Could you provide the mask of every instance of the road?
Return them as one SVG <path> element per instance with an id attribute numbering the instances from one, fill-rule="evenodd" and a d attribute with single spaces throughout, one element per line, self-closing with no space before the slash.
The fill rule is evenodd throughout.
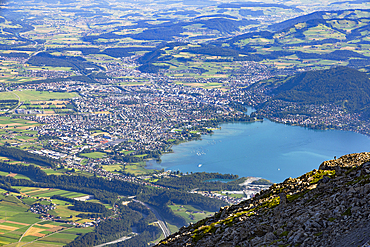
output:
<path id="1" fill-rule="evenodd" d="M 126 236 L 119 239 L 106 243 L 95 246 L 93 247 L 102 247 L 108 245 L 113 244 L 127 240 L 133 237 L 134 236 L 126 237 Z"/>
<path id="2" fill-rule="evenodd" d="M 30 226 L 29 227 L 22 235 L 18 241 L 18 243 L 20 243 L 22 239 L 31 228 L 36 224 L 43 222 L 45 220 L 40 220 L 42 221 L 39 221 L 35 223 L 34 223 Z"/>
<path id="3" fill-rule="evenodd" d="M 20 243 L 15 246 L 20 247 L 31 244 L 40 240 L 44 238 L 49 237 L 53 235 L 72 228 L 68 227 L 66 228 L 64 228 L 60 230 L 54 232 L 50 234 L 44 236 L 40 238 L 34 240 L 30 242 Z M 30 228 L 29 227 L 25 233 L 24 233 L 19 241 L 20 242 L 26 232 L 34 225 L 34 223 Z M 36 223 L 35 224 L 40 223 L 38 222 Z"/>
<path id="4" fill-rule="evenodd" d="M 166 238 L 171 235 L 171 233 L 170 231 L 167 227 L 163 219 L 162 218 L 156 210 L 145 203 L 135 199 L 133 199 L 133 201 L 137 202 L 143 205 L 151 210 L 154 214 L 158 220 L 158 223 L 163 233 L 165 238 Z"/>

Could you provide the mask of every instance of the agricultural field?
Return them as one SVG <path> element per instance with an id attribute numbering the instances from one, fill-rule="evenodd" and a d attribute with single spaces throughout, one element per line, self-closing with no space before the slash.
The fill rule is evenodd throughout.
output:
<path id="1" fill-rule="evenodd" d="M 0 139 L 0 145 L 7 144 L 18 147 L 22 149 L 39 149 L 43 146 L 38 140 L 37 131 L 34 131 L 33 128 L 40 125 L 40 124 L 34 121 L 24 120 L 24 119 L 0 116 L 0 134 L 3 138 Z"/>
<path id="2" fill-rule="evenodd" d="M 4 196 L 5 191 L 0 191 L 0 198 L 1 202 L 0 207 L 0 246 L 9 245 L 17 243 L 25 244 L 30 242 L 34 242 L 28 246 L 45 246 L 45 244 L 52 244 L 49 246 L 61 246 L 70 242 L 74 239 L 81 233 L 86 233 L 93 230 L 93 228 L 75 228 L 69 224 L 50 221 L 40 220 L 39 215 L 28 211 L 30 205 L 36 202 L 38 200 L 31 197 L 19 197 L 20 199 L 16 198 L 15 194 Z M 28 191 L 32 188 L 23 188 L 24 191 Z"/>
<path id="3" fill-rule="evenodd" d="M 194 208 L 193 206 L 189 205 L 183 205 L 171 204 L 173 205 L 168 205 L 175 214 L 180 216 L 185 219 L 187 223 L 192 223 L 197 222 L 205 218 L 213 215 L 215 213 L 213 212 L 204 211 Z"/>
<path id="4" fill-rule="evenodd" d="M 20 101 L 28 102 L 33 101 L 43 101 L 56 100 L 67 99 L 75 97 L 77 97 L 77 93 L 67 93 L 53 92 L 43 91 L 27 90 L 22 90 L 24 91 L 1 92 L 0 93 L 0 98 L 4 100 L 11 99 L 20 99 Z M 33 102 L 36 103 L 40 103 L 38 102 Z"/>
<path id="5" fill-rule="evenodd" d="M 56 209 L 49 211 L 49 214 L 61 217 L 61 219 L 80 223 L 89 222 L 89 219 L 82 219 L 76 216 L 82 212 L 69 209 L 68 207 L 73 205 L 69 202 L 57 199 L 50 199 L 51 196 L 57 195 L 68 198 L 73 199 L 81 197 L 86 196 L 86 194 L 82 193 L 52 188 L 26 187 L 22 186 L 13 186 L 20 191 L 20 194 L 12 193 L 8 196 L 4 197 L 6 199 L 2 199 L 2 203 L 7 201 L 20 204 L 20 209 L 16 209 L 21 212 L 27 212 L 29 206 L 37 202 L 38 203 L 47 205 L 51 202 L 56 204 Z M 6 212 L 2 213 L 0 211 L 0 216 L 2 215 L 5 217 L 15 216 Z M 31 213 L 29 217 L 37 219 L 39 215 Z M 100 201 L 95 199 L 96 200 L 89 200 L 90 202 L 101 203 Z M 111 206 L 112 205 L 102 204 L 110 210 Z M 5 191 L 1 190 L 0 193 L 5 193 Z M 6 206 L 3 210 L 7 210 Z M 17 195 L 20 198 L 16 198 Z M 0 194 L 0 199 L 2 198 Z"/>
<path id="6" fill-rule="evenodd" d="M 103 165 L 103 169 L 107 171 L 112 172 L 121 171 L 121 170 L 123 166 L 119 164 L 120 165 Z"/>
<path id="7" fill-rule="evenodd" d="M 8 114 L 11 113 L 42 116 L 43 115 L 57 114 L 61 114 L 73 112 L 70 100 L 67 100 L 71 98 L 77 97 L 77 93 L 65 93 L 45 91 L 25 90 L 22 91 L 0 92 L 0 108 L 2 105 L 4 109 L 0 109 L 0 115 L 6 113 Z M 12 101 L 11 104 L 7 102 Z"/>
<path id="8" fill-rule="evenodd" d="M 155 173 L 156 171 L 151 169 L 147 169 L 146 166 L 146 162 L 141 162 L 137 163 L 131 163 L 124 165 L 122 165 L 123 169 L 120 169 L 125 173 L 131 174 L 135 176 L 145 175 L 149 175 Z"/>
<path id="9" fill-rule="evenodd" d="M 18 187 L 16 186 L 15 188 L 19 189 L 21 193 L 23 193 L 28 196 L 34 197 L 45 198 L 49 198 L 54 195 L 57 195 L 69 198 L 74 198 L 79 197 L 86 196 L 86 194 L 58 189 L 48 188 L 28 187 Z"/>

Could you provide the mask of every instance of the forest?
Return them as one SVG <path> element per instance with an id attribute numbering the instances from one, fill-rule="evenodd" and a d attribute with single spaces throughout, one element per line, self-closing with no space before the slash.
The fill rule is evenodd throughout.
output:
<path id="1" fill-rule="evenodd" d="M 156 184 L 176 189 L 177 190 L 189 191 L 197 187 L 201 191 L 211 191 L 232 190 L 230 191 L 236 190 L 240 190 L 240 186 L 236 183 L 226 183 L 219 181 L 215 181 L 211 182 L 207 180 L 223 179 L 232 180 L 237 180 L 239 176 L 229 174 L 209 173 L 202 172 L 198 173 L 194 173 L 174 178 L 173 177 L 169 178 L 162 178 L 157 181 Z M 240 184 L 243 181 L 239 181 Z"/>
<path id="2" fill-rule="evenodd" d="M 41 166 L 54 167 L 60 162 L 57 160 L 36 154 L 30 153 L 30 152 L 15 148 L 8 147 L 4 145 L 5 146 L 0 146 L 0 155 L 17 160 L 18 161 L 25 161 L 33 163 Z"/>
<path id="3" fill-rule="evenodd" d="M 86 70 L 87 68 L 96 70 L 104 70 L 106 69 L 93 63 L 87 61 L 84 58 L 75 56 L 56 56 L 52 55 L 46 52 L 42 52 L 32 57 L 28 60 L 28 63 L 35 66 L 43 66 L 64 67 L 69 67 L 82 71 Z"/>
<path id="4" fill-rule="evenodd" d="M 81 201 L 57 195 L 55 195 L 50 198 L 52 199 L 56 199 L 66 201 L 71 203 L 74 205 L 68 207 L 69 209 L 84 212 L 88 212 L 100 214 L 100 217 L 106 217 L 110 215 L 112 213 L 103 205 L 98 203 Z"/>
<path id="5" fill-rule="evenodd" d="M 124 215 L 129 216 L 127 217 L 116 218 L 101 222 L 95 229 L 95 231 L 83 235 L 77 238 L 65 246 L 68 247 L 93 246 L 118 239 L 126 235 L 131 232 L 132 226 L 140 226 L 142 227 L 137 227 L 139 235 L 129 240 L 122 242 L 124 243 L 128 242 L 128 243 L 132 244 L 128 246 L 143 246 L 145 245 L 139 244 L 144 242 L 147 247 L 147 243 L 154 240 L 160 236 L 161 231 L 158 227 L 151 225 L 145 224 L 145 225 L 141 223 L 146 221 L 140 213 L 139 216 L 139 220 L 131 216 L 136 215 L 135 211 Z"/>
<path id="6" fill-rule="evenodd" d="M 368 110 L 368 105 L 370 102 L 370 81 L 367 74 L 347 67 L 339 67 L 331 69 L 318 71 L 303 72 L 290 78 L 280 86 L 272 90 L 272 92 L 275 96 L 274 98 L 292 102 L 296 102 L 304 104 L 331 103 L 345 102 L 345 108 L 352 112 L 363 112 Z"/>

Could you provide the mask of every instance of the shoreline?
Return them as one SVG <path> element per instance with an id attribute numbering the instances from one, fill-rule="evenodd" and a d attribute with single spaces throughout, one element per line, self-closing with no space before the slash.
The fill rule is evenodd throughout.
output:
<path id="1" fill-rule="evenodd" d="M 312 130 L 325 131 L 330 130 L 343 131 L 356 133 L 370 138 L 370 133 L 368 134 L 363 132 L 350 129 L 336 128 L 327 128 L 329 127 L 323 128 L 316 128 L 305 125 L 300 124 L 296 123 L 286 123 L 282 121 L 278 121 L 278 120 L 267 117 L 263 118 L 266 119 L 270 120 L 268 121 L 274 122 L 280 124 L 291 126 L 296 126 L 301 127 Z"/>
<path id="2" fill-rule="evenodd" d="M 222 174 L 234 174 L 244 177 L 252 176 L 265 178 L 274 182 L 278 182 L 287 177 L 292 177 L 309 169 L 316 169 L 323 161 L 344 155 L 350 153 L 363 152 L 369 141 L 368 136 L 351 131 L 344 130 L 319 130 L 297 125 L 291 125 L 278 122 L 265 118 L 261 125 L 245 125 L 239 121 L 221 123 L 221 129 L 225 135 L 215 137 L 211 139 L 207 138 L 208 134 L 201 138 L 207 142 L 203 144 L 187 145 L 179 149 L 174 148 L 176 155 L 162 159 L 162 163 L 150 161 L 146 161 L 146 169 L 151 170 L 155 169 L 160 170 L 161 168 L 166 170 L 179 171 L 184 173 L 199 172 L 218 172 Z M 212 148 L 212 140 L 218 141 L 219 140 L 224 143 Z M 198 149 L 203 150 L 206 154 L 199 157 L 195 155 Z M 234 142 L 237 150 L 229 155 L 233 148 Z M 222 124 L 232 124 L 225 129 Z M 279 147 L 280 139 L 283 149 L 274 147 Z M 352 141 L 349 143 L 343 141 L 344 139 Z M 304 127 L 298 128 L 290 129 L 289 127 Z M 252 165 L 261 163 L 261 166 Z M 198 169 L 199 163 L 203 165 Z M 229 156 L 225 157 L 226 151 Z M 232 127 L 233 123 L 237 126 Z M 242 147 L 236 147 L 242 145 Z"/>

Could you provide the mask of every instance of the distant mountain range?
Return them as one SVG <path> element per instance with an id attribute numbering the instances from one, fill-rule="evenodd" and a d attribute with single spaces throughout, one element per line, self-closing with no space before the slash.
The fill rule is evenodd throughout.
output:
<path id="1" fill-rule="evenodd" d="M 300 23 L 307 22 L 313 20 L 325 20 L 325 23 L 330 23 L 330 20 L 335 19 L 357 19 L 357 15 L 355 9 L 350 10 L 346 9 L 348 10 L 326 11 L 320 11 L 305 15 L 301 16 L 278 23 L 270 25 L 269 28 L 274 31 L 279 31 L 290 27 Z M 360 10 L 366 12 L 370 12 L 370 10 L 364 9 Z"/>
<path id="2" fill-rule="evenodd" d="M 268 26 L 269 31 L 250 32 L 227 39 L 222 39 L 213 43 L 217 46 L 225 47 L 225 42 L 231 48 L 240 51 L 249 51 L 248 55 L 253 55 L 258 58 L 263 59 L 273 59 L 295 55 L 300 59 L 323 59 L 348 61 L 350 66 L 357 67 L 362 67 L 370 64 L 370 57 L 363 54 L 359 54 L 362 48 L 370 44 L 368 38 L 370 34 L 370 10 L 365 9 L 357 10 L 351 10 L 327 11 L 321 11 L 301 16 Z M 307 47 L 303 50 L 298 47 L 317 46 L 323 49 L 317 51 L 311 47 Z M 341 50 L 343 47 L 343 43 L 352 47 L 345 50 Z M 334 52 L 340 51 L 342 54 L 327 54 Z M 356 46 L 361 49 L 355 49 Z"/>
<path id="3" fill-rule="evenodd" d="M 173 59 L 172 54 L 176 54 L 180 50 L 194 54 L 219 57 L 213 62 L 232 61 L 259 61 L 285 60 L 277 62 L 303 67 L 324 67 L 330 64 L 340 64 L 355 68 L 364 68 L 370 66 L 370 55 L 367 51 L 370 44 L 369 35 L 370 37 L 370 10 L 355 10 L 321 11 L 302 16 L 269 26 L 267 31 L 249 32 L 228 38 L 222 38 L 198 45 L 202 47 L 188 48 L 188 42 L 179 43 L 167 50 L 166 55 L 160 55 L 150 61 L 152 63 L 167 61 Z M 135 39 L 147 39 L 151 37 L 158 40 L 158 32 L 163 29 L 164 34 L 163 39 L 172 40 L 175 34 L 181 32 L 181 23 L 173 24 L 165 23 L 166 27 L 158 29 L 158 25 L 150 25 L 146 31 L 131 37 Z M 218 17 L 210 20 L 198 20 L 190 23 L 198 23 L 212 30 L 217 30 L 221 32 L 236 31 L 245 21 L 240 21 Z M 87 36 L 83 40 L 100 38 L 102 36 Z M 330 62 L 317 63 L 324 60 L 329 60 Z M 158 46 L 158 52 L 164 46 Z M 240 5 L 231 4 L 235 7 Z"/>

